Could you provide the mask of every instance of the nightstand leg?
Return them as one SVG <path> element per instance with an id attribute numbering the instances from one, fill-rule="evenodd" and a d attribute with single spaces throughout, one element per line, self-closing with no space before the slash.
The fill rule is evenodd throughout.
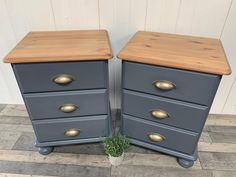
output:
<path id="1" fill-rule="evenodd" d="M 177 163 L 178 161 L 179 165 L 185 168 L 189 168 L 193 166 L 194 162 L 194 161 L 181 158 L 177 158 Z"/>
<path id="2" fill-rule="evenodd" d="M 51 153 L 53 151 L 54 147 L 50 146 L 46 147 L 38 147 L 38 152 L 42 155 L 47 155 Z"/>

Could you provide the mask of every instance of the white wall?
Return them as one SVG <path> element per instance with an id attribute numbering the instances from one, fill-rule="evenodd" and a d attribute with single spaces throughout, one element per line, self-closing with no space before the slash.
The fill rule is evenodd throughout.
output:
<path id="1" fill-rule="evenodd" d="M 0 58 L 2 59 L 17 42 L 28 32 L 32 30 L 55 30 L 78 29 L 108 29 L 111 40 L 114 56 L 121 49 L 134 33 L 138 30 L 158 31 L 163 32 L 201 36 L 219 38 L 221 39 L 233 71 L 232 76 L 224 76 L 212 108 L 210 113 L 236 114 L 236 102 L 234 98 L 236 98 L 236 75 L 234 72 L 236 68 L 236 34 L 236 4 L 235 0 L 19 0 L 0 0 Z M 23 103 L 16 82 L 9 64 L 4 64 L 0 61 L 0 103 Z M 115 58 L 110 63 L 110 78 L 112 107 L 120 107 L 121 62 Z"/>

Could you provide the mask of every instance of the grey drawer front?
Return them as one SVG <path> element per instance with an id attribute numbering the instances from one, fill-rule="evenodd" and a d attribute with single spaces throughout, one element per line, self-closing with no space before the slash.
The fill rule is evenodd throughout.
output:
<path id="1" fill-rule="evenodd" d="M 36 92 L 57 91 L 68 90 L 89 89 L 102 88 L 106 88 L 107 76 L 107 63 L 103 61 L 96 61 L 92 62 L 64 62 L 52 63 L 18 64 L 13 64 L 13 68 L 21 90 L 21 92 L 25 93 Z M 66 85 L 59 85 L 52 81 L 52 79 L 61 74 L 66 74 L 71 75 L 74 79 L 74 81 Z"/>
<path id="2" fill-rule="evenodd" d="M 107 90 L 102 89 L 100 90 L 75 91 L 65 92 L 54 92 L 44 93 L 28 94 L 24 94 L 24 98 L 28 111 L 30 115 L 31 119 L 44 119 L 51 118 L 70 117 L 74 116 L 97 115 L 108 114 L 107 107 L 108 109 L 107 96 Z M 78 107 L 74 112 L 67 113 L 63 112 L 58 108 L 66 104 L 72 104 Z"/>
<path id="3" fill-rule="evenodd" d="M 162 96 L 190 102 L 197 103 L 205 105 L 210 105 L 213 99 L 221 78 L 221 76 L 200 73 L 181 70 L 168 68 L 142 64 L 130 62 L 124 62 L 123 67 L 123 87 L 127 89 L 139 91 Z M 172 82 L 176 84 L 176 89 L 165 91 L 156 88 L 153 84 L 156 80 L 167 80 Z"/>
<path id="4" fill-rule="evenodd" d="M 107 116 L 92 116 L 94 117 L 89 117 L 77 118 L 79 117 L 64 119 L 42 120 L 33 121 L 33 124 L 36 135 L 39 142 L 45 142 L 56 141 L 69 140 L 80 139 L 89 138 L 102 137 L 107 136 L 108 132 L 108 125 Z M 69 137 L 65 135 L 66 130 L 67 131 L 71 129 L 75 129 L 80 131 L 80 135 L 73 137 Z"/>
<path id="5" fill-rule="evenodd" d="M 170 149 L 189 154 L 193 154 L 198 140 L 198 134 L 192 132 L 186 131 L 172 127 L 159 124 L 129 116 L 125 115 L 123 115 L 123 131 L 124 135 L 126 135 L 131 138 L 143 141 L 152 144 L 164 147 Z M 150 133 L 157 133 L 165 137 L 165 140 L 161 142 L 154 142 L 149 139 L 147 135 Z"/>
<path id="6" fill-rule="evenodd" d="M 197 132 L 201 132 L 205 122 L 208 112 L 208 107 L 174 100 L 168 99 L 162 97 L 154 96 L 126 90 L 123 90 L 123 113 L 125 114 L 132 115 L 138 117 L 165 124 L 181 128 L 191 130 Z M 156 118 L 151 115 L 151 111 L 160 109 L 166 112 L 170 115 L 167 118 L 161 119 Z"/>

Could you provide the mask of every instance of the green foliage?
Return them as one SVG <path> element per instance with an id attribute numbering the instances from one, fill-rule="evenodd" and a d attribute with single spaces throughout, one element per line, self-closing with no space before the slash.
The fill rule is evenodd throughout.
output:
<path id="1" fill-rule="evenodd" d="M 116 134 L 112 137 L 106 139 L 104 143 L 103 142 L 105 153 L 108 155 L 110 155 L 114 157 L 118 157 L 121 156 L 124 151 L 128 148 L 130 143 L 128 139 L 124 136 L 123 136 L 119 133 L 117 134 Z"/>

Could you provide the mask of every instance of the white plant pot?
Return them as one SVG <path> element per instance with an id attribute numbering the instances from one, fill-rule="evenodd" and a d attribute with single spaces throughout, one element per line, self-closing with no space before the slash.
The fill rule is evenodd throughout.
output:
<path id="1" fill-rule="evenodd" d="M 117 166 L 121 164 L 124 158 L 124 153 L 122 153 L 122 155 L 118 157 L 114 157 L 110 155 L 109 156 L 109 160 L 112 165 Z"/>

